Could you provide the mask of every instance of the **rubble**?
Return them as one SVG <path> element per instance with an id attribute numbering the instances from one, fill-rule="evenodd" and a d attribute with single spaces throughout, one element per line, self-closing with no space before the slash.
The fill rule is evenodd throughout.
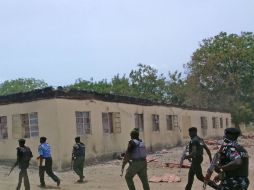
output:
<path id="1" fill-rule="evenodd" d="M 178 176 L 174 174 L 166 173 L 164 175 L 160 176 L 152 176 L 149 180 L 149 182 L 157 183 L 162 182 L 172 183 L 181 182 L 181 178 Z"/>
<path id="2" fill-rule="evenodd" d="M 165 163 L 164 164 L 165 167 L 174 168 L 180 168 L 180 164 L 179 163 L 167 162 Z M 182 168 L 190 168 L 190 164 L 191 166 L 190 162 L 189 162 L 185 160 L 183 164 L 182 163 Z"/>

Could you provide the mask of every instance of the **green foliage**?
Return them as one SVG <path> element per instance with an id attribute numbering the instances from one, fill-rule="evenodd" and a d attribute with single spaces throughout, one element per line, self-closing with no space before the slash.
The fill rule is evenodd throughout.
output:
<path id="1" fill-rule="evenodd" d="M 133 95 L 137 97 L 139 97 L 160 101 L 164 101 L 165 99 L 166 88 L 165 81 L 165 77 L 161 73 L 158 77 L 158 71 L 150 66 L 148 65 L 138 64 L 138 69 L 136 70 L 132 70 L 129 75 L 130 79 L 131 87 L 133 91 Z"/>
<path id="2" fill-rule="evenodd" d="M 4 82 L 0 84 L 0 94 L 1 96 L 4 95 L 12 94 L 21 92 L 25 92 L 30 91 L 36 89 L 44 88 L 48 86 L 49 85 L 42 80 L 38 80 L 33 78 L 18 78 L 20 79 L 10 80 L 4 81 Z"/>
<path id="3" fill-rule="evenodd" d="M 118 73 L 117 75 L 112 78 L 111 85 L 112 85 L 111 88 L 112 93 L 122 95 L 133 96 L 133 92 L 131 91 L 133 91 L 130 86 L 129 80 L 130 79 L 125 76 L 125 75 L 122 77 L 120 77 Z"/>
<path id="4" fill-rule="evenodd" d="M 250 120 L 244 117 L 247 116 L 250 110 L 254 113 L 254 108 L 246 105 L 253 105 L 253 99 L 251 99 L 254 89 L 254 35 L 249 32 L 244 32 L 240 35 L 232 34 L 229 35 L 223 32 L 216 36 L 202 41 L 199 48 L 193 54 L 191 62 L 187 64 L 188 74 L 187 81 L 188 85 L 192 91 L 188 94 L 191 94 L 187 103 L 198 104 L 203 107 L 218 108 L 223 108 L 231 112 L 234 118 L 233 118 L 236 123 L 249 121 Z M 245 106 L 244 110 L 242 106 Z"/>
<path id="5" fill-rule="evenodd" d="M 231 115 L 232 113 L 232 118 L 233 124 L 234 122 L 236 126 L 240 126 L 239 125 L 241 122 L 246 123 L 246 124 L 252 122 L 254 118 L 253 117 L 253 111 L 251 107 L 248 103 L 240 102 L 233 104 L 233 108 L 231 112 L 232 112 Z"/>
<path id="6" fill-rule="evenodd" d="M 176 71 L 173 73 L 169 72 L 169 79 L 166 83 L 166 88 L 167 96 L 166 94 L 167 102 L 172 103 L 178 105 L 182 105 L 187 101 L 186 96 L 187 98 L 187 91 L 188 87 L 184 78 L 182 78 L 182 74 Z"/>
<path id="7" fill-rule="evenodd" d="M 66 87 L 64 88 L 70 89 L 87 90 L 91 90 L 102 93 L 109 93 L 111 89 L 111 84 L 108 83 L 106 79 L 96 82 L 94 82 L 92 78 L 90 81 L 84 80 L 80 78 L 76 80 L 74 84 Z"/>

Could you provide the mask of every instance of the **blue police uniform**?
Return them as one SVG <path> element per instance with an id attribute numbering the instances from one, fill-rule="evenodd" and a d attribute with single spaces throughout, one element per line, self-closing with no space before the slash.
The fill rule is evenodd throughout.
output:
<path id="1" fill-rule="evenodd" d="M 51 148 L 49 144 L 47 143 L 43 143 L 39 145 L 38 150 L 39 155 L 45 160 L 45 166 L 39 166 L 39 170 L 40 182 L 42 187 L 46 187 L 45 186 L 44 174 L 46 170 L 46 172 L 57 184 L 58 186 L 60 183 L 60 181 L 58 177 L 53 173 L 52 166 Z"/>

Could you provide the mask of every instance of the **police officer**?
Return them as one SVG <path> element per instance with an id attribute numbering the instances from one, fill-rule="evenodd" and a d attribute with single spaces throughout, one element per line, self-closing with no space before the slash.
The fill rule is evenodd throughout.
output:
<path id="1" fill-rule="evenodd" d="M 75 140 L 76 143 L 74 144 L 72 154 L 73 165 L 73 169 L 75 172 L 79 177 L 80 179 L 76 181 L 80 183 L 84 182 L 84 177 L 83 172 L 85 157 L 85 145 L 81 142 L 80 141 L 80 137 L 76 137 Z"/>
<path id="2" fill-rule="evenodd" d="M 204 142 L 204 140 L 197 135 L 197 129 L 196 127 L 192 127 L 190 128 L 189 129 L 189 135 L 191 139 L 190 143 L 189 144 L 189 155 L 186 156 L 185 159 L 191 159 L 192 162 L 189 170 L 188 177 L 188 182 L 185 188 L 185 190 L 191 190 L 195 174 L 200 181 L 204 182 L 204 178 L 201 165 L 203 161 L 203 149 L 205 149 L 209 157 L 210 161 L 210 163 L 212 159 L 210 150 Z M 214 182 L 210 181 L 207 184 L 215 189 L 217 188 L 217 186 Z"/>
<path id="3" fill-rule="evenodd" d="M 52 164 L 51 149 L 50 145 L 47 143 L 46 142 L 47 137 L 41 137 L 40 140 L 40 144 L 38 148 L 39 157 L 38 155 L 37 159 L 39 159 L 39 167 L 40 185 L 41 187 L 45 187 L 46 186 L 45 183 L 44 176 L 45 170 L 49 177 L 50 176 L 57 184 L 58 187 L 60 184 L 60 179 L 53 173 L 52 168 Z M 43 164 L 45 161 L 45 165 Z"/>
<path id="4" fill-rule="evenodd" d="M 224 142 L 220 158 L 218 167 L 216 169 L 219 174 L 219 175 L 215 177 L 215 181 L 217 181 L 221 180 L 221 182 L 218 189 L 221 190 L 247 190 L 249 185 L 248 172 L 248 166 L 249 158 L 248 153 L 242 146 L 238 144 L 237 139 L 241 133 L 239 129 L 235 128 L 226 128 L 225 131 Z"/>
<path id="5" fill-rule="evenodd" d="M 122 167 L 122 173 L 127 162 L 129 162 L 129 166 L 126 172 L 125 178 L 128 186 L 129 190 L 135 190 L 135 186 L 133 181 L 133 177 L 137 174 L 139 177 L 143 185 L 143 189 L 146 190 L 150 190 L 147 174 L 147 168 L 146 153 L 146 149 L 144 143 L 140 138 L 139 140 L 139 133 L 137 129 L 135 129 L 130 132 L 131 139 L 128 144 L 128 147 L 123 160 Z"/>
<path id="6" fill-rule="evenodd" d="M 30 160 L 33 156 L 31 151 L 29 147 L 25 146 L 25 139 L 19 139 L 19 147 L 17 147 L 17 160 L 14 166 L 19 165 L 20 171 L 19 175 L 19 179 L 18 184 L 16 188 L 18 190 L 21 188 L 22 179 L 24 179 L 24 182 L 25 190 L 30 190 L 30 185 L 28 176 L 27 171 L 28 166 L 29 168 L 29 162 Z"/>

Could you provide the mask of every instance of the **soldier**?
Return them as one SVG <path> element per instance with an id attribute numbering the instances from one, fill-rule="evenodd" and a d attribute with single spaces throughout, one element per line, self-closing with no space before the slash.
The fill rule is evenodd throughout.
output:
<path id="1" fill-rule="evenodd" d="M 19 147 L 17 147 L 17 160 L 14 166 L 19 165 L 20 171 L 19 175 L 19 179 L 18 184 L 16 188 L 18 190 L 20 190 L 22 181 L 23 178 L 24 180 L 24 182 L 25 190 L 30 190 L 30 185 L 28 176 L 27 171 L 28 166 L 29 168 L 29 162 L 33 156 L 31 151 L 29 147 L 25 146 L 25 139 L 19 139 Z"/>
<path id="2" fill-rule="evenodd" d="M 197 129 L 196 127 L 192 127 L 190 128 L 189 129 L 189 135 L 191 139 L 190 143 L 189 144 L 189 155 L 185 156 L 185 159 L 191 159 L 192 162 L 189 170 L 188 177 L 188 182 L 185 188 L 185 190 L 191 190 L 195 174 L 200 181 L 204 182 L 204 178 L 201 165 L 203 161 L 203 149 L 205 149 L 209 157 L 210 161 L 210 163 L 212 159 L 210 150 L 204 142 L 204 140 L 197 135 Z M 207 184 L 215 189 L 217 188 L 217 186 L 214 182 L 210 181 Z"/>
<path id="3" fill-rule="evenodd" d="M 79 177 L 80 179 L 76 181 L 80 183 L 84 182 L 84 177 L 83 172 L 85 157 L 85 145 L 81 142 L 80 141 L 80 137 L 76 137 L 75 140 L 76 143 L 75 144 L 73 147 L 72 155 L 73 165 L 73 169 L 75 172 Z"/>
<path id="4" fill-rule="evenodd" d="M 144 143 L 140 138 L 139 140 L 139 134 L 138 130 L 135 129 L 130 133 L 131 139 L 128 144 L 128 147 L 123 160 L 122 167 L 122 173 L 127 162 L 129 162 L 129 166 L 126 172 L 125 178 L 128 186 L 129 190 L 135 190 L 135 186 L 133 181 L 133 177 L 137 174 L 139 177 L 143 185 L 143 189 L 146 190 L 150 190 L 147 174 L 147 168 L 146 153 L 146 149 Z"/>
<path id="5" fill-rule="evenodd" d="M 215 171 L 219 173 L 218 177 L 217 175 L 214 180 L 218 182 L 220 180 L 222 181 L 221 182 L 218 189 L 221 190 L 247 190 L 249 185 L 248 172 L 248 166 L 249 158 L 248 153 L 242 146 L 238 144 L 237 139 L 241 133 L 239 129 L 235 128 L 227 128 L 225 130 L 224 143 L 221 154 L 218 166 Z"/>
<path id="6" fill-rule="evenodd" d="M 39 167 L 40 185 L 42 187 L 46 187 L 44 177 L 45 170 L 49 177 L 50 176 L 57 184 L 58 187 L 60 184 L 60 179 L 53 173 L 52 168 L 52 163 L 51 150 L 50 146 L 46 141 L 47 138 L 45 137 L 41 137 L 40 139 L 40 143 L 41 143 L 38 148 L 38 151 L 39 155 L 37 158 L 39 161 Z M 42 163 L 46 162 L 45 163 L 45 164 Z"/>

